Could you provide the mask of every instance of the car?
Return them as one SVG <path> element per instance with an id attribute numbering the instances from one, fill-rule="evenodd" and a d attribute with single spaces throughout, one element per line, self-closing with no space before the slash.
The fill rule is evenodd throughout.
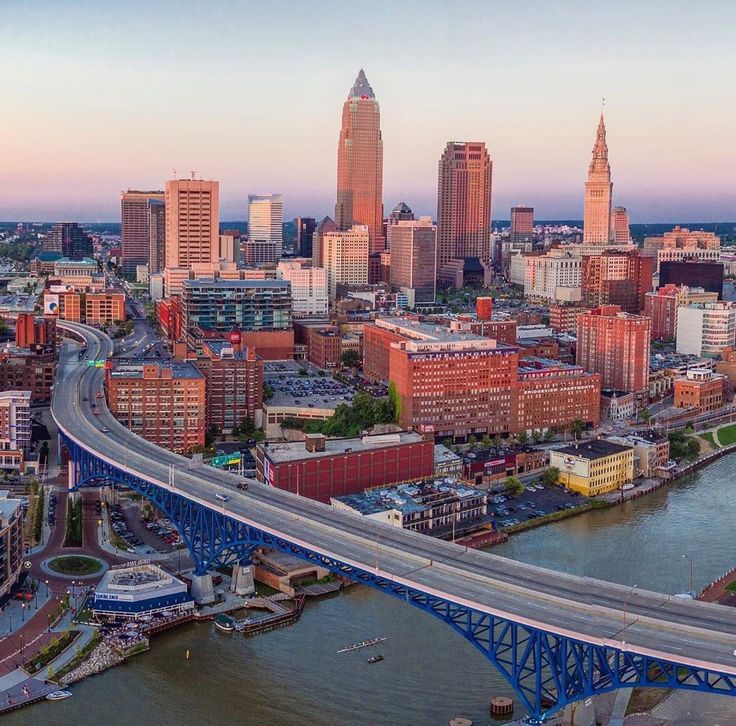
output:
<path id="1" fill-rule="evenodd" d="M 215 496 L 219 500 L 224 502 L 228 502 L 230 499 L 230 497 L 222 492 L 217 492 Z"/>
<path id="2" fill-rule="evenodd" d="M 93 413 L 95 416 L 99 416 L 100 414 L 100 412 L 99 411 L 95 409 L 93 412 Z"/>
<path id="3" fill-rule="evenodd" d="M 248 488 L 248 482 L 246 481 L 242 481 L 237 484 L 238 488 L 242 490 L 247 490 Z"/>
<path id="4" fill-rule="evenodd" d="M 97 392 L 96 394 L 96 398 L 99 399 L 101 399 L 103 396 L 102 392 Z"/>
<path id="5" fill-rule="evenodd" d="M 102 433 L 105 434 L 109 433 L 109 429 L 105 427 L 102 427 L 101 430 Z"/>

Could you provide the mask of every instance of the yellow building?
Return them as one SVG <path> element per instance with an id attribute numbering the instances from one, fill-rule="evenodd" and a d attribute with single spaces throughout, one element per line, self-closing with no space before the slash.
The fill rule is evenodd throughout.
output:
<path id="1" fill-rule="evenodd" d="M 633 480 L 633 448 L 603 440 L 591 440 L 550 452 L 550 466 L 558 468 L 560 473 L 558 480 L 560 484 L 589 497 L 620 489 Z"/>

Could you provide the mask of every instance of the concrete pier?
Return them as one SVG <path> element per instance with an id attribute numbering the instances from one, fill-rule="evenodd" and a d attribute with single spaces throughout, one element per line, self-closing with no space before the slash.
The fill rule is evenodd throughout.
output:
<path id="1" fill-rule="evenodd" d="M 192 574 L 191 594 L 197 604 L 202 605 L 211 603 L 215 601 L 214 587 L 212 577 L 208 572 L 203 575 Z"/>
<path id="2" fill-rule="evenodd" d="M 237 595 L 242 596 L 254 594 L 255 590 L 253 572 L 253 566 L 250 564 L 238 564 L 233 567 L 232 576 L 230 586 L 230 590 Z"/>

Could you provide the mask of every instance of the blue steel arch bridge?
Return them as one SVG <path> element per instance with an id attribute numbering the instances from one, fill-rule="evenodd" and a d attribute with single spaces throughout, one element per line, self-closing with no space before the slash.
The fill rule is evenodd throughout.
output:
<path id="1" fill-rule="evenodd" d="M 249 564 L 253 549 L 263 546 L 286 552 L 397 598 L 440 619 L 479 650 L 509 682 L 529 713 L 528 720 L 540 723 L 568 703 L 623 687 L 662 687 L 693 690 L 713 694 L 736 695 L 736 613 L 733 609 L 547 570 L 342 513 L 316 502 L 254 482 L 244 491 L 239 490 L 237 476 L 192 462 L 139 438 L 117 422 L 100 399 L 98 416 L 89 408 L 102 384 L 102 371 L 67 353 L 62 357 L 51 409 L 69 458 L 69 489 L 116 481 L 141 494 L 171 519 L 192 555 L 196 576 L 205 577 L 208 569 L 225 564 Z M 113 351 L 109 337 L 84 325 L 60 323 L 67 335 L 84 343 L 88 359 L 106 359 Z M 227 503 L 215 496 L 226 491 Z"/>

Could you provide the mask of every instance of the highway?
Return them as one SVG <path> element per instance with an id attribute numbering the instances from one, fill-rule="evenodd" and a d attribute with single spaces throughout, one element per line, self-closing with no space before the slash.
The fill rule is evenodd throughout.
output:
<path id="1" fill-rule="evenodd" d="M 425 535 L 369 521 L 299 496 L 251 481 L 247 492 L 236 489 L 238 477 L 207 466 L 192 466 L 191 460 L 160 448 L 131 433 L 116 421 L 99 399 L 100 416 L 93 415 L 90 405 L 103 386 L 103 370 L 89 367 L 67 348 L 62 355 L 51 411 L 61 432 L 99 456 L 169 490 L 169 465 L 175 466 L 173 490 L 241 521 L 338 560 L 452 602 L 561 635 L 736 676 L 736 609 L 551 571 L 435 539 Z M 113 350 L 109 337 L 86 326 L 60 321 L 59 326 L 86 340 L 88 359 L 106 358 Z M 224 504 L 214 495 L 226 490 L 231 500 Z"/>

